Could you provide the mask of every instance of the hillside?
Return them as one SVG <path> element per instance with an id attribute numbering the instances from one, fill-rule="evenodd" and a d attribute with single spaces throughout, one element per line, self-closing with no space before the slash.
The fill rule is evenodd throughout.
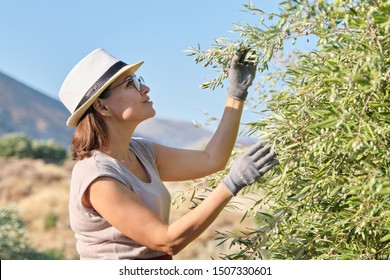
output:
<path id="1" fill-rule="evenodd" d="M 20 82 L 0 72 L 0 135 L 12 132 L 23 132 L 32 138 L 37 139 L 53 139 L 67 148 L 69 145 L 73 129 L 65 125 L 67 119 L 69 115 L 67 110 L 61 102 L 27 86 Z M 211 135 L 210 131 L 195 126 L 189 122 L 177 120 L 170 120 L 153 118 L 140 125 L 136 132 L 136 135 L 146 137 L 161 144 L 177 147 L 183 147 L 194 146 L 205 139 L 209 139 Z"/>
<path id="2" fill-rule="evenodd" d="M 12 132 L 24 132 L 31 137 L 37 139 L 54 139 L 62 145 L 67 146 L 73 129 L 69 128 L 64 125 L 67 118 L 67 113 L 66 109 L 60 102 L 41 93 L 21 83 L 16 80 L 5 75 L 0 72 L 0 135 Z"/>

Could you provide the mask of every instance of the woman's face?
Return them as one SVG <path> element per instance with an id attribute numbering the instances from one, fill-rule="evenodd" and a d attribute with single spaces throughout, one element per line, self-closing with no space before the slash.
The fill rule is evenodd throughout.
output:
<path id="1" fill-rule="evenodd" d="M 127 71 L 116 79 L 110 86 L 110 94 L 108 98 L 100 99 L 104 104 L 110 115 L 113 119 L 120 121 L 131 121 L 140 122 L 149 118 L 153 117 L 156 113 L 153 107 L 153 103 L 148 95 L 150 88 L 143 84 L 139 84 L 139 91 L 136 87 L 132 78 L 135 74 L 130 71 Z"/>

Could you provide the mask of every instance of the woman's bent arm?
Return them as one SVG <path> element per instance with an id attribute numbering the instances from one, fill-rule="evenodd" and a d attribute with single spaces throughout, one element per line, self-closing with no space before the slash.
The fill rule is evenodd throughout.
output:
<path id="1" fill-rule="evenodd" d="M 85 194 L 86 202 L 91 206 L 105 219 L 113 226 L 125 235 L 137 242 L 151 249 L 172 255 L 176 254 L 203 232 L 215 219 L 232 197 L 231 193 L 221 184 L 196 208 L 176 221 L 169 225 L 162 221 L 139 200 L 135 193 L 127 187 L 112 178 L 101 177 L 94 181 Z"/>

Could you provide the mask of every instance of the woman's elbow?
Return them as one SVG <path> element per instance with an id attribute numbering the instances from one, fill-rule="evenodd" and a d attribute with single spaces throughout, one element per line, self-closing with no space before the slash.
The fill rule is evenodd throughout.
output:
<path id="1" fill-rule="evenodd" d="M 216 172 L 223 171 L 226 167 L 228 163 L 229 159 L 229 157 L 213 157 L 209 155 L 208 159 L 209 163 L 208 172 L 210 174 L 212 174 Z"/>
<path id="2" fill-rule="evenodd" d="M 159 251 L 172 256 L 176 255 L 184 249 L 184 246 L 172 244 L 160 246 L 159 248 L 155 248 Z"/>
<path id="3" fill-rule="evenodd" d="M 169 234 L 160 233 L 155 235 L 155 239 L 148 244 L 144 244 L 148 247 L 153 250 L 159 251 L 172 256 L 177 254 L 185 247 L 187 243 L 184 238 L 173 238 L 169 236 Z"/>
<path id="4" fill-rule="evenodd" d="M 228 162 L 228 158 L 227 160 L 221 160 L 215 163 L 213 169 L 213 173 L 217 172 L 222 171 L 226 168 Z"/>

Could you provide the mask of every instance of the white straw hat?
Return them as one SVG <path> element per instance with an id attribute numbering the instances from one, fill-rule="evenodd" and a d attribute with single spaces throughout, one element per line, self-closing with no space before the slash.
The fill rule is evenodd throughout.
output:
<path id="1" fill-rule="evenodd" d="M 80 119 L 87 110 L 103 91 L 117 78 L 126 71 L 130 70 L 134 73 L 144 63 L 142 61 L 129 65 L 117 59 L 103 49 L 100 48 L 93 51 L 76 64 L 64 80 L 59 93 L 59 97 L 61 101 L 69 111 L 71 115 L 68 119 L 66 124 L 69 126 L 77 126 Z"/>

